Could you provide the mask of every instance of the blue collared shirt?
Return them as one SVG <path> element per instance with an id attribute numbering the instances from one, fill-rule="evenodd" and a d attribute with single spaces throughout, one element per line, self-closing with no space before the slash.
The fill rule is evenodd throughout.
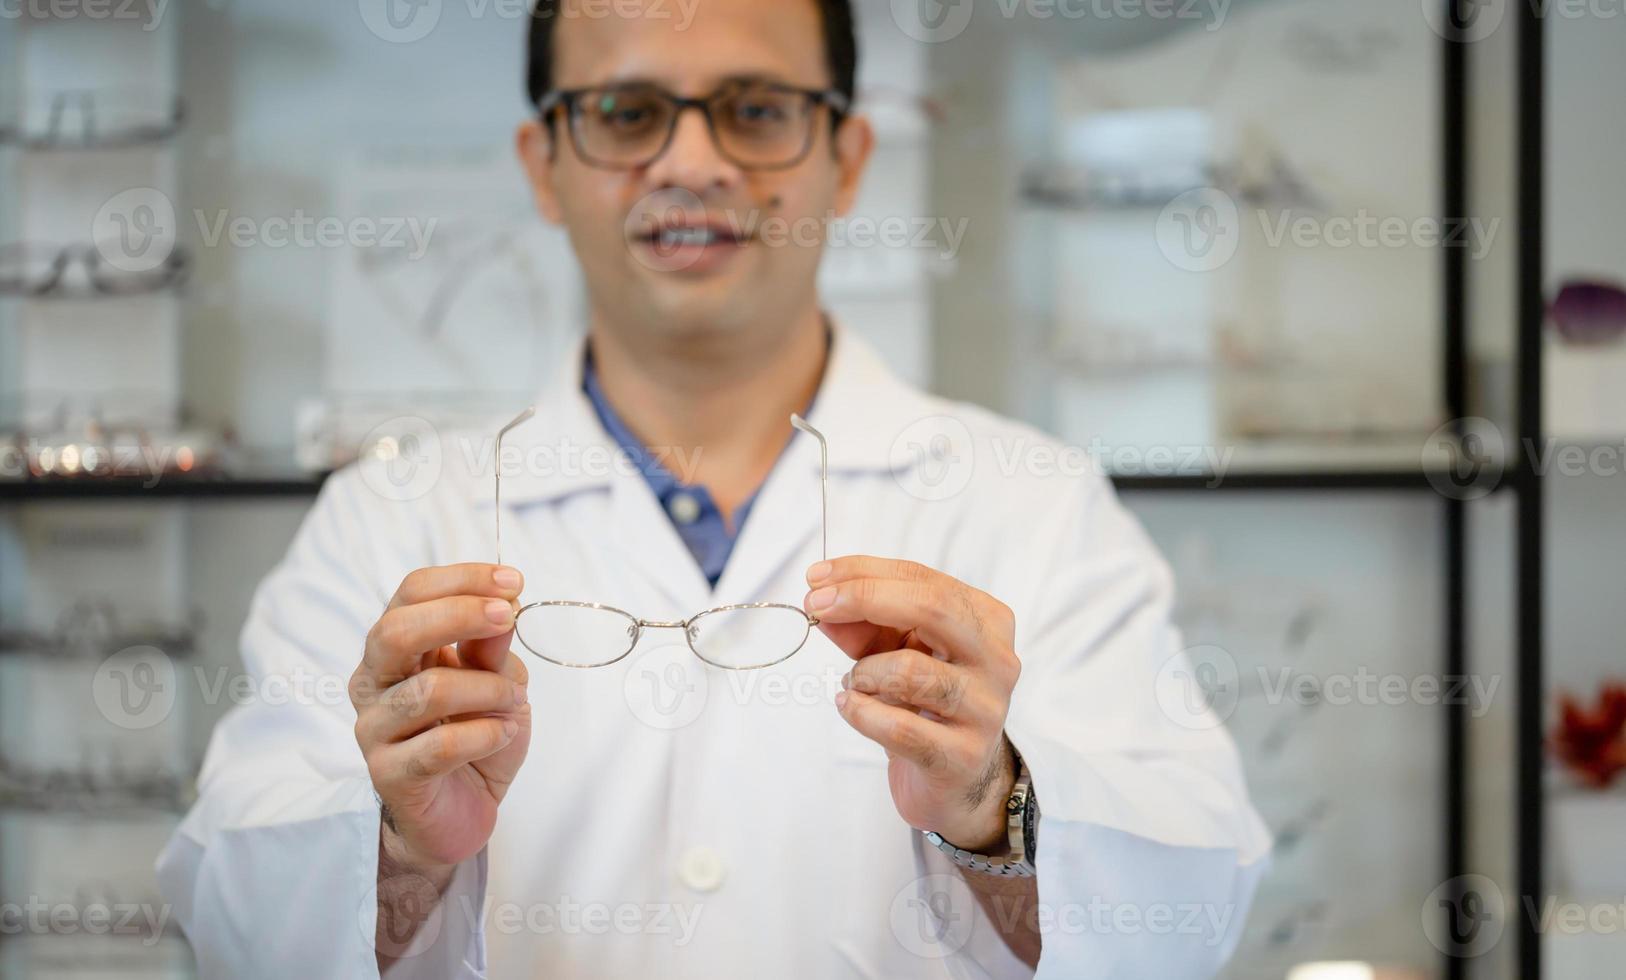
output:
<path id="1" fill-rule="evenodd" d="M 619 417 L 609 403 L 597 378 L 590 345 L 584 360 L 583 388 L 605 429 L 615 442 L 639 467 L 654 494 L 711 585 L 715 587 L 760 488 L 753 492 L 737 509 L 734 516 L 734 529 L 730 530 L 709 490 L 703 485 L 684 483 L 651 454 Z"/>

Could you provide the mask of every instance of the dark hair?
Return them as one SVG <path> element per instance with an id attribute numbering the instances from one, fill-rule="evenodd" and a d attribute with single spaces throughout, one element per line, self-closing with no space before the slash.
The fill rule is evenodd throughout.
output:
<path id="1" fill-rule="evenodd" d="M 831 75 L 833 89 L 845 96 L 849 103 L 854 102 L 857 59 L 857 46 L 851 0 L 814 0 L 818 6 L 823 28 L 827 62 Z M 533 107 L 551 90 L 554 55 L 554 29 L 562 0 L 535 0 L 530 21 L 528 68 L 528 92 Z"/>

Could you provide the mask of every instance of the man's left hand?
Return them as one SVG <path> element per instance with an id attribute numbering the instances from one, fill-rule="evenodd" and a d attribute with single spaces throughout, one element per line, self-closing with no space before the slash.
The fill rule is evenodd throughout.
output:
<path id="1" fill-rule="evenodd" d="M 1014 613 L 999 600 L 940 572 L 915 562 L 851 555 L 816 564 L 808 570 L 809 593 L 803 607 L 819 619 L 821 631 L 857 662 L 845 678 L 836 705 L 849 725 L 884 748 L 889 758 L 889 783 L 901 818 L 918 829 L 935 831 L 952 844 L 977 853 L 1003 854 L 1005 850 L 1005 803 L 1015 781 L 1015 756 L 1003 728 L 1021 665 L 1014 649 Z"/>

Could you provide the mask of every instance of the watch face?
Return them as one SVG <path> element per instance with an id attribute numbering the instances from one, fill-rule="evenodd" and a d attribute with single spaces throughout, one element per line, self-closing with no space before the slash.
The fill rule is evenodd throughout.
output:
<path id="1" fill-rule="evenodd" d="M 1023 823 L 1024 856 L 1030 864 L 1034 864 L 1037 850 L 1037 828 L 1039 821 L 1039 807 L 1036 794 L 1030 788 L 1026 798 L 1026 805 L 1024 809 Z"/>

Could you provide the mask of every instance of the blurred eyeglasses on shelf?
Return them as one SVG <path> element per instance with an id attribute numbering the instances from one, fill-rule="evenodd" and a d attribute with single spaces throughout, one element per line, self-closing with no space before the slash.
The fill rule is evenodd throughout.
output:
<path id="1" fill-rule="evenodd" d="M 181 98 L 146 97 L 107 90 L 66 90 L 42 99 L 25 100 L 15 119 L 0 119 L 0 146 L 15 146 L 29 151 L 116 150 L 158 143 L 171 139 L 179 132 L 186 114 Z"/>
<path id="2" fill-rule="evenodd" d="M 44 408 L 38 407 L 52 399 L 29 394 L 33 408 L 6 412 L 0 424 L 0 479 L 11 480 L 142 478 L 222 472 L 235 447 L 230 432 L 216 432 L 187 424 L 183 413 L 155 401 L 140 406 L 113 396 L 85 401 L 69 395 Z"/>
<path id="3" fill-rule="evenodd" d="M 43 629 L 0 625 L 0 655 L 42 656 L 56 662 L 72 659 L 99 659 L 121 650 L 135 646 L 153 647 L 172 657 L 185 657 L 195 652 L 197 635 L 202 625 L 201 616 L 195 613 L 188 622 L 165 622 L 157 620 L 124 622 L 111 600 L 103 598 L 80 598 L 58 616 L 54 627 Z"/>
<path id="4" fill-rule="evenodd" d="M 0 297 L 71 299 L 120 298 L 160 292 L 180 286 L 191 271 L 191 257 L 185 249 L 153 237 L 143 246 L 165 250 L 149 259 L 129 242 L 56 246 L 16 242 L 0 248 Z M 149 232 L 134 228 L 135 241 L 143 241 Z"/>
<path id="5" fill-rule="evenodd" d="M 1626 288 L 1618 283 L 1587 280 L 1571 280 L 1565 282 L 1549 304 L 1549 318 L 1553 330 L 1562 341 L 1575 346 L 1599 346 L 1616 342 L 1626 335 Z"/>
<path id="6" fill-rule="evenodd" d="M 692 108 L 701 113 L 720 155 L 746 170 L 783 169 L 797 165 L 811 149 L 821 108 L 828 109 L 832 120 L 839 121 L 849 108 L 846 97 L 833 90 L 805 89 L 767 81 L 744 80 L 730 82 L 703 98 L 686 98 L 647 82 L 549 92 L 537 105 L 542 120 L 551 124 L 555 111 L 563 115 L 576 152 L 587 164 L 608 169 L 635 169 L 649 165 L 662 156 L 670 144 L 683 111 Z"/>
<path id="7" fill-rule="evenodd" d="M 515 635 L 527 650 L 539 658 L 563 667 L 590 668 L 613 665 L 631 653 L 647 630 L 680 629 L 691 652 L 706 664 L 728 670 L 762 669 L 786 661 L 800 650 L 819 620 L 795 604 L 766 602 L 732 604 L 709 608 L 680 621 L 645 620 L 618 608 L 594 602 L 550 600 L 522 605 L 515 619 Z M 798 414 L 791 415 L 791 425 L 817 439 L 820 448 L 821 484 L 821 558 L 827 558 L 827 446 L 823 435 Z M 501 564 L 501 495 L 502 441 L 508 432 L 535 415 L 530 407 L 501 429 L 496 440 L 495 486 L 497 563 Z"/>
<path id="8" fill-rule="evenodd" d="M 0 756 L 0 808 L 42 813 L 99 815 L 129 811 L 183 813 L 195 799 L 194 779 L 189 775 L 167 769 L 148 768 L 134 769 L 119 764 L 87 766 L 76 769 L 32 769 Z"/>

